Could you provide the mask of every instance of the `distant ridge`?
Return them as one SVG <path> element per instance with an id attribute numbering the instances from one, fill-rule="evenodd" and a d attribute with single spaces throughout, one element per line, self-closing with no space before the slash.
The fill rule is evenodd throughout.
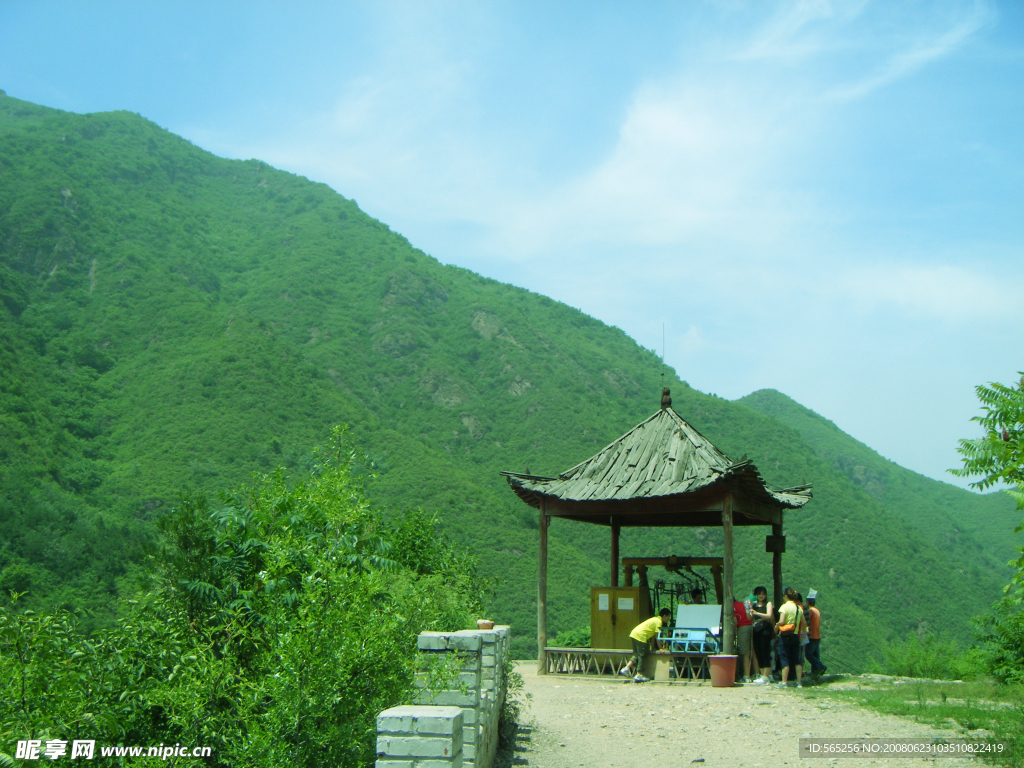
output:
<path id="1" fill-rule="evenodd" d="M 771 417 L 796 430 L 815 452 L 879 502 L 885 508 L 908 522 L 924 537 L 941 548 L 969 562 L 981 559 L 997 570 L 1005 567 L 1024 537 L 1012 533 L 1020 519 L 1015 504 L 1004 492 L 977 494 L 937 481 L 901 467 L 845 433 L 832 422 L 775 390 L 763 389 L 735 401 Z"/>

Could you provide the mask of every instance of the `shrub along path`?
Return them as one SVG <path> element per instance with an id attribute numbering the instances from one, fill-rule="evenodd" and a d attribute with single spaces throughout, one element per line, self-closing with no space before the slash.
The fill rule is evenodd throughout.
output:
<path id="1" fill-rule="evenodd" d="M 628 683 L 605 678 L 570 678 L 555 675 L 537 676 L 534 662 L 522 662 L 516 666 L 532 699 L 522 719 L 527 725 L 520 734 L 516 764 L 537 768 L 604 768 L 691 764 L 753 768 L 801 764 L 798 752 L 799 738 L 879 738 L 960 737 L 956 730 L 939 730 L 898 717 L 883 715 L 843 702 L 806 697 L 801 691 L 748 685 L 725 689 L 712 688 L 709 683 Z M 938 763 L 945 768 L 980 764 L 973 759 L 943 758 Z M 855 761 L 891 765 L 890 759 Z"/>

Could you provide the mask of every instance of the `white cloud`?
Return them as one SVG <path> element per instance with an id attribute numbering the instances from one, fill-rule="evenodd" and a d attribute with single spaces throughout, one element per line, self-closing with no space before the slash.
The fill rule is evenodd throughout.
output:
<path id="1" fill-rule="evenodd" d="M 1006 319 L 1019 319 L 1021 314 L 1019 299 L 1023 288 L 1019 276 L 997 277 L 979 270 L 950 265 L 923 266 L 922 265 L 862 265 L 849 269 L 833 283 L 847 298 L 862 306 L 872 309 L 895 307 L 916 316 L 939 318 L 951 321 Z"/>
<path id="2" fill-rule="evenodd" d="M 837 19 L 842 22 L 847 22 L 858 17 L 867 4 L 867 0 L 856 2 L 832 2 L 828 0 L 801 0 L 780 6 L 772 19 L 753 35 L 749 43 L 736 53 L 736 60 L 773 60 L 790 62 L 814 56 L 826 51 L 834 51 L 836 44 L 835 36 L 821 23 Z"/>
<path id="3" fill-rule="evenodd" d="M 915 30 L 917 39 L 893 53 L 876 67 L 871 74 L 855 82 L 845 84 L 831 90 L 827 97 L 840 101 L 850 101 L 863 97 L 884 86 L 915 73 L 930 63 L 947 56 L 961 47 L 980 29 L 994 18 L 994 14 L 985 3 L 976 0 L 967 12 L 960 13 L 958 8 L 953 12 L 954 20 L 949 28 L 938 32 L 929 29 Z M 895 36 L 897 40 L 903 36 Z"/>
<path id="4" fill-rule="evenodd" d="M 662 83 L 649 83 L 639 88 L 626 112 L 616 145 L 599 164 L 542 195 L 512 200 L 503 212 L 495 245 L 511 243 L 519 259 L 553 248 L 574 249 L 597 243 L 631 247 L 687 246 L 705 237 L 757 246 L 776 238 L 803 215 L 801 207 L 781 186 L 771 187 L 769 178 L 777 172 L 780 159 L 798 142 L 808 121 L 796 97 L 760 94 L 756 87 L 744 87 L 715 78 L 696 83 L 693 77 L 679 76 Z"/>

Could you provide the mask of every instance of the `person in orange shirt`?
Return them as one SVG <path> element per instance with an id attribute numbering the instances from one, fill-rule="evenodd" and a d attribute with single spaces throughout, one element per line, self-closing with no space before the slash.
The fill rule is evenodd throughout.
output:
<path id="1" fill-rule="evenodd" d="M 809 593 L 806 601 L 808 608 L 807 614 L 809 631 L 809 641 L 806 651 L 806 658 L 811 666 L 811 674 L 816 677 L 827 671 L 827 667 L 820 661 L 820 644 L 821 636 L 820 632 L 821 620 L 820 611 L 815 607 L 817 592 L 812 589 Z"/>

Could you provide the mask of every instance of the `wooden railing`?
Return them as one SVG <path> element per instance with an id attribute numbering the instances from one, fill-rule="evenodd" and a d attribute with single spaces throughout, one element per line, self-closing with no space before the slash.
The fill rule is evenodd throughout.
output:
<path id="1" fill-rule="evenodd" d="M 548 674 L 604 675 L 617 675 L 626 664 L 632 655 L 632 651 L 623 649 L 601 649 L 570 647 L 544 647 Z M 670 657 L 678 681 L 690 680 L 701 681 L 710 678 L 710 668 L 707 654 L 673 652 L 658 655 Z"/>

